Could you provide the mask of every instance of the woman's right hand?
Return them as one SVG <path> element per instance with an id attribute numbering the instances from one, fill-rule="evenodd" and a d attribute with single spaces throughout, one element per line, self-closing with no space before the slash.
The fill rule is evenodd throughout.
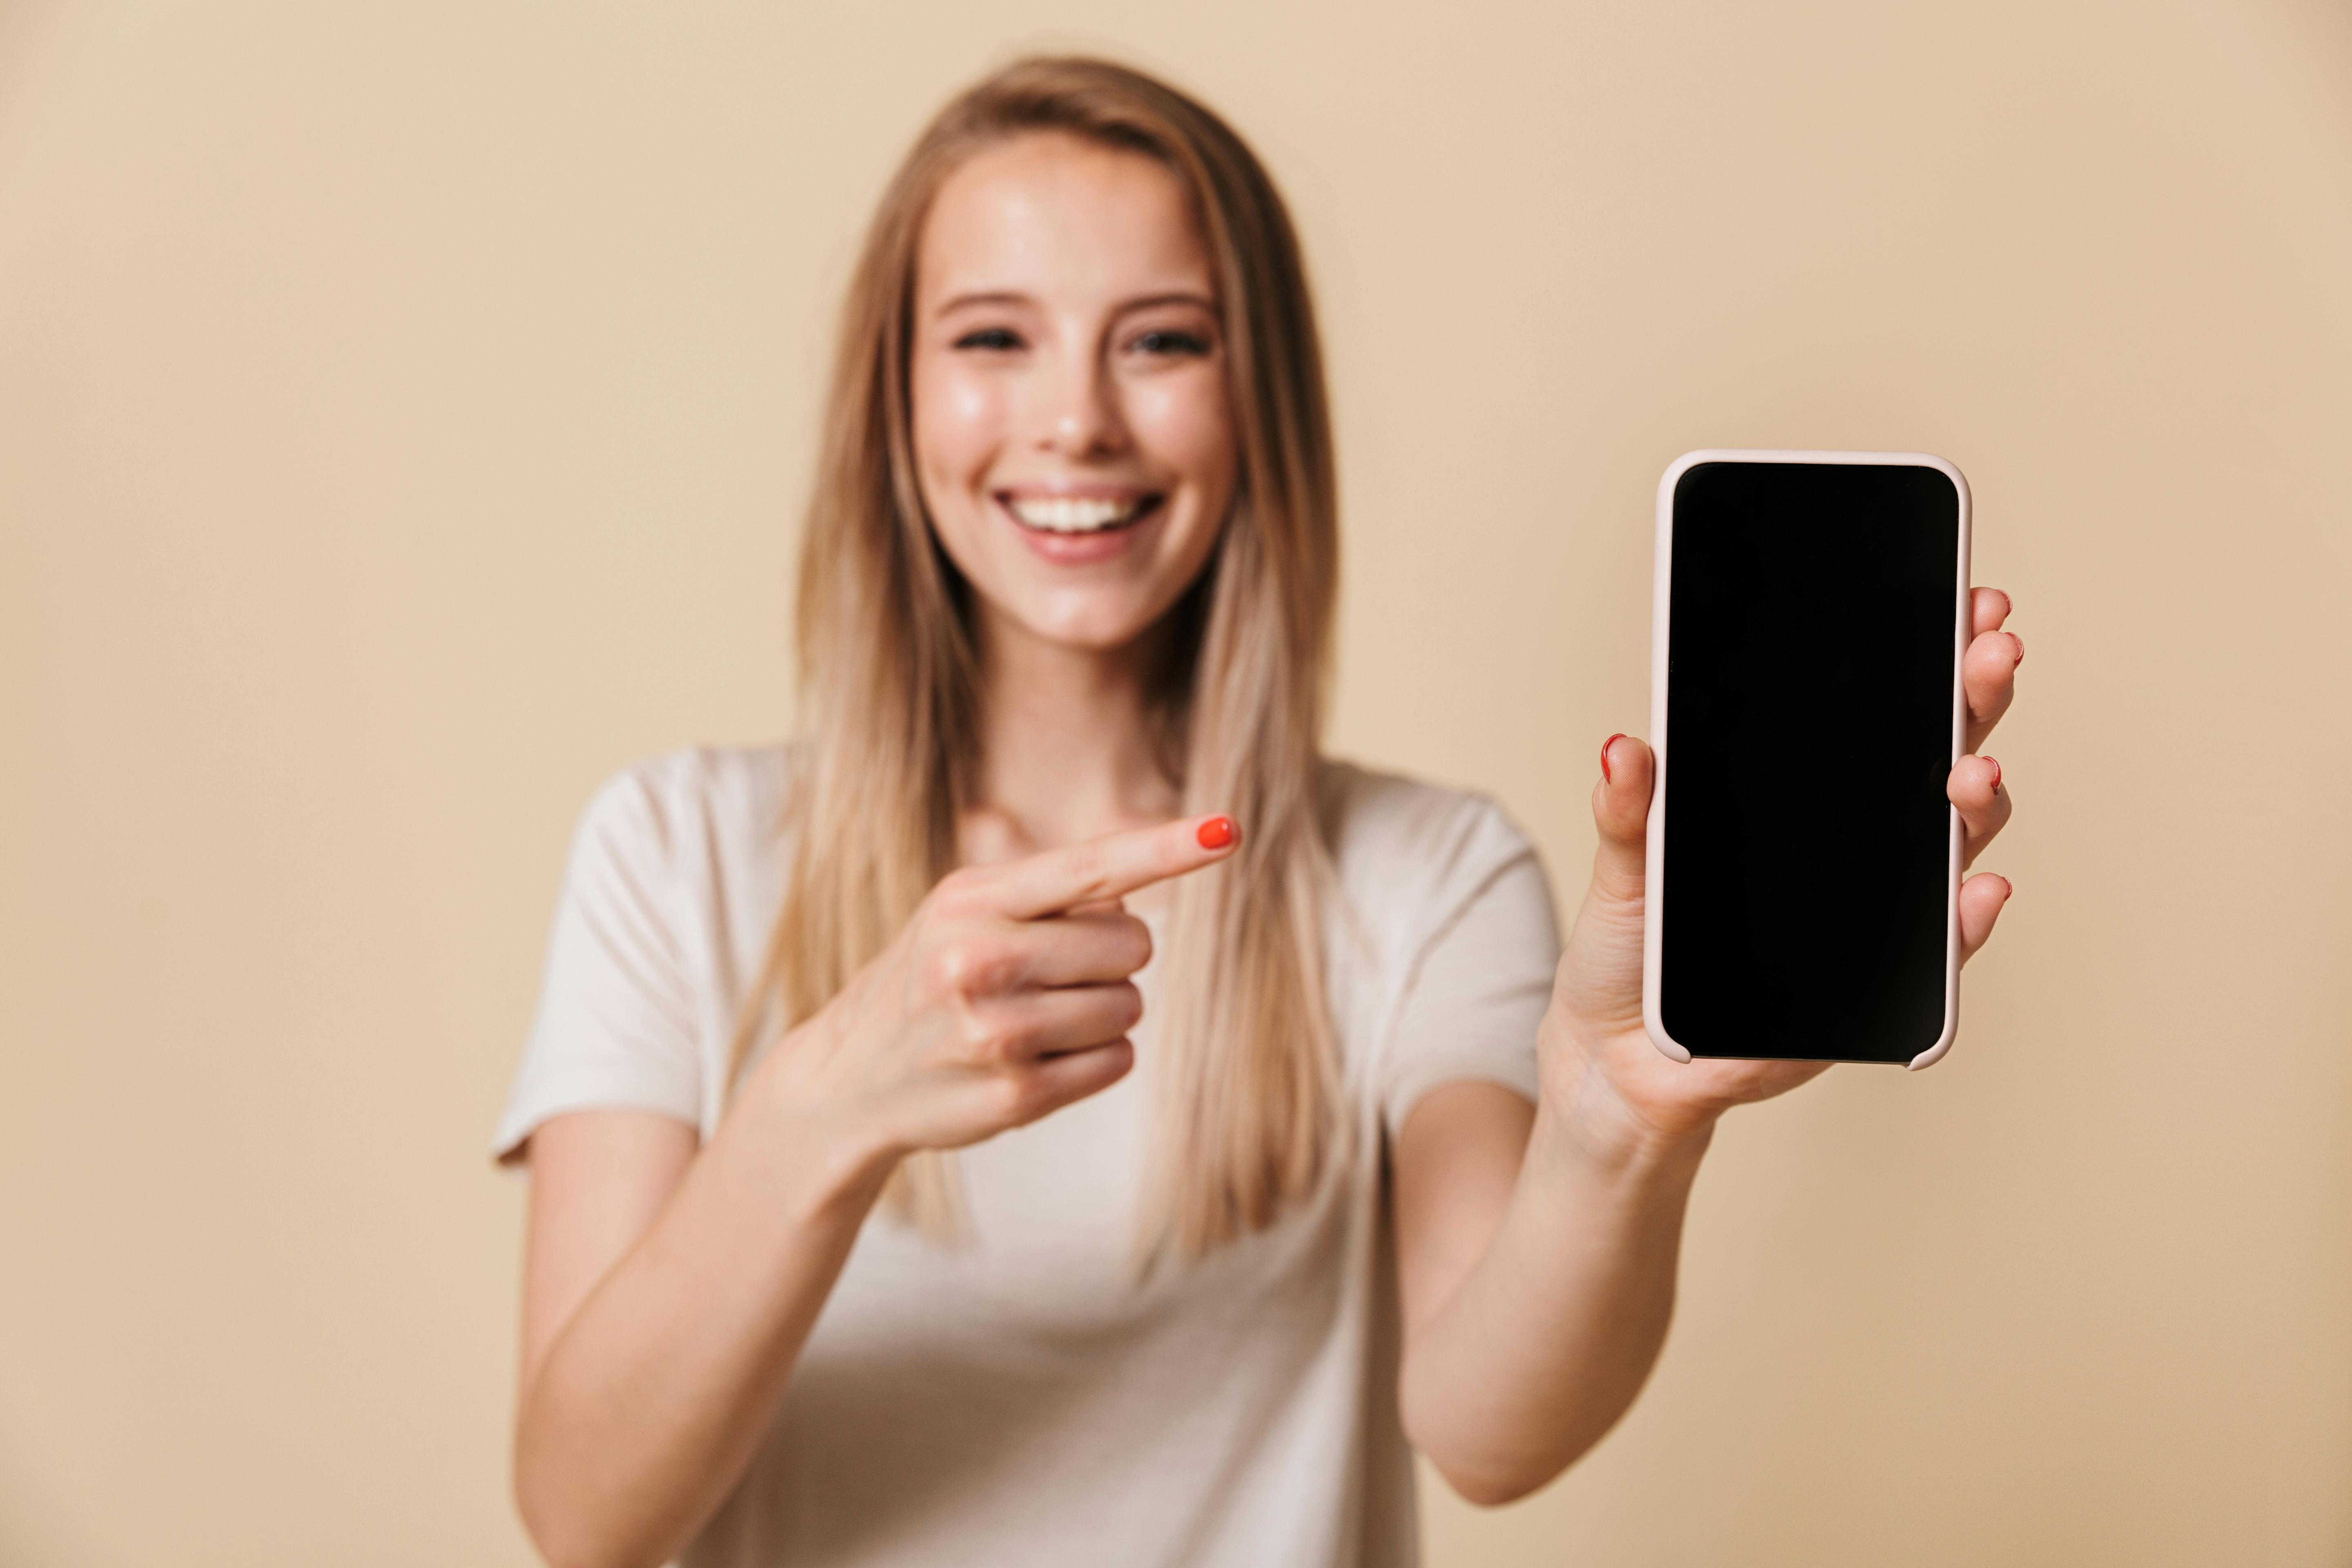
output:
<path id="1" fill-rule="evenodd" d="M 1124 832 L 999 865 L 961 868 L 941 879 L 893 942 L 814 1016 L 785 1036 L 755 1071 L 752 1092 L 790 1117 L 816 1119 L 878 1159 L 974 1143 L 1109 1087 L 1131 1069 L 1134 1049 L 1127 1036 L 1143 1012 L 1133 976 L 1151 957 L 1149 930 L 1118 903 L 1125 895 L 1228 858 L 1240 837 L 1230 818 L 1209 816 Z"/>
<path id="2" fill-rule="evenodd" d="M 1129 979 L 1151 956 L 1149 931 L 1119 905 L 1123 895 L 1228 858 L 1240 837 L 1228 818 L 1197 816 L 945 877 L 890 944 L 814 1017 L 790 1032 L 754 1068 L 719 1134 L 698 1150 L 693 1127 L 649 1110 L 588 1110 L 555 1117 L 534 1133 L 522 1396 L 517 1439 L 516 1496 L 534 1539 L 554 1562 L 668 1562 L 736 1486 L 887 1173 L 909 1151 L 971 1144 L 1106 1088 L 1129 1070 L 1140 999 Z"/>

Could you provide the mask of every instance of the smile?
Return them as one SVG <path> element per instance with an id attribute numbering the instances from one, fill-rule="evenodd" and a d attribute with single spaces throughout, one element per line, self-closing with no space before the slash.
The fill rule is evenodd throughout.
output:
<path id="1" fill-rule="evenodd" d="M 1062 535 L 1098 533 L 1130 526 L 1152 512 L 1163 500 L 1160 495 L 1150 493 L 1121 497 L 1054 495 L 1003 495 L 998 499 L 1024 529 Z"/>

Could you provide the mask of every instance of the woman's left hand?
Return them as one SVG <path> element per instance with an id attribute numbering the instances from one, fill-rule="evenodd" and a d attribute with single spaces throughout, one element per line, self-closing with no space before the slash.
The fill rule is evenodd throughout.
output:
<path id="1" fill-rule="evenodd" d="M 1643 742 L 1618 735 L 1604 745 L 1593 806 L 1600 841 L 1591 883 L 1564 951 L 1542 1034 L 1543 1098 L 1586 1151 L 1612 1164 L 1703 1147 L 1715 1121 L 1732 1105 L 1774 1097 L 1820 1075 L 1828 1063 L 1702 1058 L 1677 1064 L 1660 1052 L 1646 1036 L 1642 1015 L 1646 824 L 1653 794 L 1654 756 Z M 2012 608 L 2007 594 L 1981 586 L 1971 593 L 1972 637 L 1962 660 L 1969 753 L 1951 771 L 1946 789 L 1964 825 L 1963 865 L 1972 861 L 2009 821 L 2012 804 L 1997 760 L 1979 753 L 1983 742 L 2011 703 L 2022 640 L 2001 627 Z M 2006 879 L 1988 872 L 1965 879 L 1958 898 L 1963 962 L 1983 945 L 2012 889 Z"/>

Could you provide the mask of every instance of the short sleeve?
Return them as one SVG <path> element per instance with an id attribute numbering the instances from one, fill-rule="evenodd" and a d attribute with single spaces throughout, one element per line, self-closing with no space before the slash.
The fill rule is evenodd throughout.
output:
<path id="1" fill-rule="evenodd" d="M 677 877 L 673 824 L 655 778 L 641 769 L 612 781 L 591 801 L 575 835 L 552 930 L 537 1013 L 493 1145 L 494 1157 L 507 1159 L 543 1122 L 561 1112 L 596 1108 L 645 1109 L 696 1124 L 702 1100 L 701 1066 L 687 963 L 692 934 L 687 928 L 688 904 Z"/>
<path id="2" fill-rule="evenodd" d="M 1392 1136 L 1400 1130 L 1415 1101 L 1440 1084 L 1463 1080 L 1488 1081 L 1512 1089 L 1533 1102 L 1538 1093 L 1536 1043 L 1538 1026 L 1548 1004 L 1560 946 L 1549 889 L 1533 847 L 1490 806 L 1485 834 L 1506 837 L 1508 844 L 1496 865 L 1442 921 L 1424 945 L 1406 981 L 1391 1035 L 1381 1087 L 1381 1118 Z"/>

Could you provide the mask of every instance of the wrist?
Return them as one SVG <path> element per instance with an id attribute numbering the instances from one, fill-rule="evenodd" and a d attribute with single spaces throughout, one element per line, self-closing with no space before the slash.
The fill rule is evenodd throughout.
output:
<path id="1" fill-rule="evenodd" d="M 1678 1103 L 1663 1108 L 1636 1103 L 1622 1091 L 1605 1063 L 1610 1050 L 1635 1053 L 1644 1067 L 1653 1047 L 1645 1037 L 1605 1040 L 1596 1047 L 1579 1039 L 1556 1038 L 1548 1042 L 1535 1139 L 1547 1156 L 1570 1159 L 1609 1178 L 1639 1181 L 1685 1179 L 1693 1174 L 1710 1143 L 1720 1109 Z"/>
<path id="2" fill-rule="evenodd" d="M 793 1069 L 796 1048 L 815 1045 L 795 1032 L 783 1039 L 746 1077 L 727 1120 L 730 1127 L 739 1121 L 762 1152 L 787 1209 L 812 1217 L 836 1211 L 853 1212 L 861 1220 L 907 1152 L 887 1134 L 879 1120 L 854 1100 L 814 1092 L 807 1074 Z"/>
<path id="3" fill-rule="evenodd" d="M 1528 1155 L 1528 1164 L 1573 1173 L 1578 1179 L 1629 1189 L 1688 1187 L 1713 1138 L 1714 1117 L 1669 1132 L 1635 1125 L 1636 1119 L 1621 1107 L 1586 1102 L 1561 1108 L 1548 1098 L 1539 1105 Z"/>

